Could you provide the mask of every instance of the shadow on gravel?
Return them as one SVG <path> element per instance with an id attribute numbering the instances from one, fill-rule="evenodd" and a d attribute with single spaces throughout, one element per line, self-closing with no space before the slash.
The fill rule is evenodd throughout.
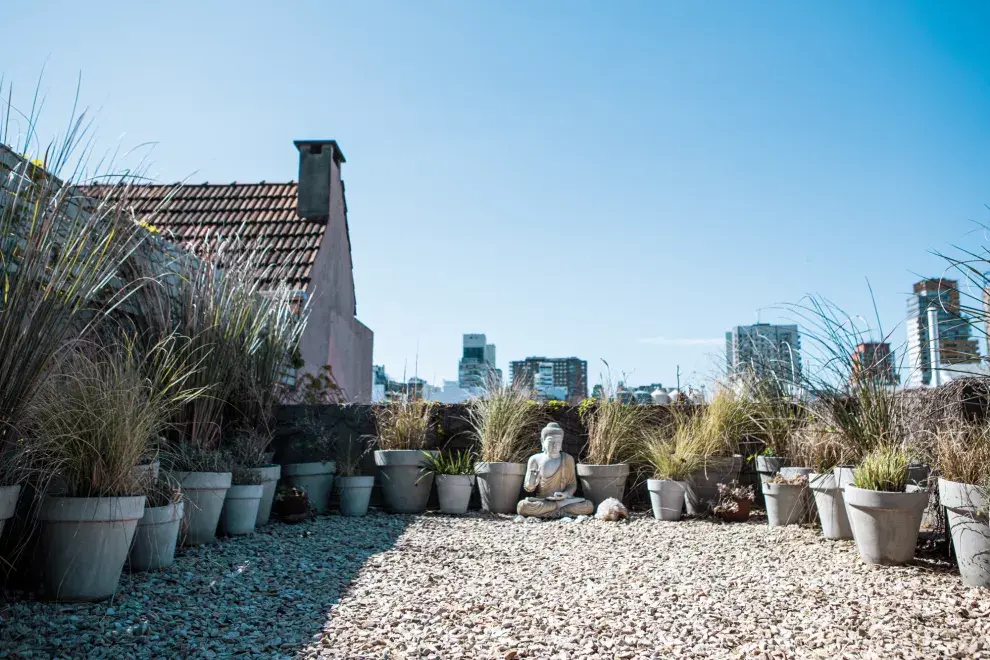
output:
<path id="1" fill-rule="evenodd" d="M 371 513 L 362 519 L 331 516 L 295 525 L 273 523 L 250 536 L 225 539 L 207 546 L 179 550 L 174 565 L 160 572 L 123 574 L 115 599 L 97 604 L 57 604 L 26 600 L 0 602 L 0 657 L 226 657 L 244 654 L 278 657 L 292 656 L 319 637 L 331 611 L 369 558 L 392 547 L 415 517 Z"/>

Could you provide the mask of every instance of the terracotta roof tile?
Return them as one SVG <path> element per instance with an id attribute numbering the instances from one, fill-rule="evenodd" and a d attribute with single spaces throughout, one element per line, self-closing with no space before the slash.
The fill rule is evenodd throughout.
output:
<path id="1" fill-rule="evenodd" d="M 148 216 L 157 211 L 151 223 L 185 249 L 191 248 L 192 244 L 212 234 L 230 237 L 237 235 L 248 243 L 259 243 L 274 246 L 268 260 L 288 274 L 292 286 L 306 288 L 325 230 L 324 224 L 299 218 L 296 213 L 297 187 L 296 182 L 245 184 L 236 182 L 229 184 L 206 184 L 136 185 L 129 188 L 127 202 L 138 217 Z M 110 186 L 90 186 L 81 190 L 84 194 L 97 197 L 107 194 Z M 162 208 L 158 208 L 169 194 L 173 195 Z"/>

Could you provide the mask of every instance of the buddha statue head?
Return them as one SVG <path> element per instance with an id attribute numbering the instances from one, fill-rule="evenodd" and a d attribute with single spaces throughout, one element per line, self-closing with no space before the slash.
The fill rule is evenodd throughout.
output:
<path id="1" fill-rule="evenodd" d="M 551 422 L 544 427 L 541 432 L 541 444 L 544 452 L 552 458 L 556 458 L 561 454 L 564 435 L 563 429 L 555 422 Z"/>

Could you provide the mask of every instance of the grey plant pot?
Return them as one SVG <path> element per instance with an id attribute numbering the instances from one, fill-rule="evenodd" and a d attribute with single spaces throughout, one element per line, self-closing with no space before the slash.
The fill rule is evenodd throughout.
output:
<path id="1" fill-rule="evenodd" d="M 14 515 L 18 498 L 22 487 L 18 484 L 7 486 L 0 486 L 0 534 L 2 534 L 5 521 Z"/>
<path id="2" fill-rule="evenodd" d="M 46 595 L 60 601 L 98 601 L 111 597 L 114 593 L 132 542 L 137 524 L 143 514 L 145 499 L 144 495 L 132 497 L 74 498 L 66 497 L 47 497 L 43 500 L 38 517 L 42 524 L 41 541 L 44 554 L 44 582 Z"/>
<path id="3" fill-rule="evenodd" d="M 263 493 L 258 507 L 258 511 L 255 523 L 255 527 L 265 526 L 269 521 L 275 494 L 277 483 L 281 475 L 282 465 L 272 464 L 261 467 L 248 470 L 248 472 L 257 474 L 262 479 Z"/>
<path id="4" fill-rule="evenodd" d="M 762 484 L 768 522 L 771 527 L 798 524 L 802 522 L 806 516 L 805 486 L 767 482 Z"/>
<path id="5" fill-rule="evenodd" d="M 217 527 L 228 490 L 231 486 L 231 473 L 199 472 L 176 472 L 172 474 L 178 481 L 186 503 L 180 536 L 183 545 L 192 546 L 205 544 L 215 540 Z"/>
<path id="6" fill-rule="evenodd" d="M 914 556 L 922 515 L 928 503 L 927 491 L 901 492 L 886 492 L 866 490 L 849 485 L 845 487 L 844 494 L 854 539 L 861 557 L 869 564 L 903 564 L 911 560 Z"/>
<path id="7" fill-rule="evenodd" d="M 160 470 L 160 460 L 155 460 L 154 462 L 147 464 L 135 466 L 133 469 L 135 476 L 144 483 L 157 484 Z"/>
<path id="8" fill-rule="evenodd" d="M 837 485 L 837 480 L 834 473 L 813 473 L 809 475 L 809 488 L 812 493 L 824 537 L 833 540 L 849 540 L 853 538 L 847 514 L 843 492 Z"/>
<path id="9" fill-rule="evenodd" d="M 219 525 L 221 532 L 228 535 L 244 535 L 252 533 L 255 528 L 259 505 L 264 493 L 264 487 L 261 483 L 251 485 L 231 485 L 223 504 Z"/>
<path id="10" fill-rule="evenodd" d="M 717 484 L 722 483 L 727 483 L 738 478 L 743 462 L 743 458 L 740 454 L 729 457 L 707 458 L 705 467 L 696 471 L 688 481 L 685 500 L 687 513 L 693 516 L 702 515 L 708 512 L 710 503 L 717 500 L 718 495 Z"/>
<path id="11" fill-rule="evenodd" d="M 367 513 L 374 484 L 374 476 L 352 476 L 350 477 L 336 477 L 336 483 L 340 500 L 340 514 L 349 517 L 358 517 L 363 516 Z"/>
<path id="12" fill-rule="evenodd" d="M 596 509 L 605 499 L 613 498 L 622 501 L 625 493 L 626 484 L 630 469 L 628 464 L 602 465 L 580 464 L 576 466 L 577 477 L 584 497 L 592 502 Z"/>
<path id="13" fill-rule="evenodd" d="M 938 479 L 940 502 L 947 509 L 947 518 L 958 565 L 963 584 L 968 587 L 990 588 L 990 523 L 988 523 L 988 500 L 984 491 L 974 485 Z"/>
<path id="14" fill-rule="evenodd" d="M 505 514 L 515 514 L 524 480 L 526 467 L 524 463 L 498 462 L 478 462 L 475 467 L 482 509 L 487 512 Z"/>
<path id="15" fill-rule="evenodd" d="M 379 450 L 374 452 L 375 463 L 380 469 L 380 481 L 386 508 L 393 513 L 405 514 L 420 513 L 426 510 L 433 483 L 433 475 L 423 471 L 424 457 L 424 450 Z M 439 452 L 429 450 L 430 454 L 437 455 Z"/>
<path id="16" fill-rule="evenodd" d="M 336 465 L 334 461 L 314 462 L 288 464 L 281 466 L 281 478 L 286 485 L 297 487 L 305 491 L 309 498 L 310 505 L 316 509 L 317 513 L 327 513 L 330 508 L 330 502 Z"/>
<path id="17" fill-rule="evenodd" d="M 133 572 L 155 570 L 167 567 L 173 563 L 185 503 L 180 502 L 158 507 L 145 508 L 143 515 L 137 525 L 133 543 L 128 558 L 128 568 Z"/>
<path id="18" fill-rule="evenodd" d="M 476 479 L 475 475 L 435 475 L 435 482 L 437 487 L 440 509 L 441 513 L 459 515 L 467 512 Z"/>
<path id="19" fill-rule="evenodd" d="M 802 519 L 797 522 L 813 523 L 816 521 L 817 513 L 812 492 L 806 488 L 802 488 L 802 496 L 804 500 L 804 514 Z M 782 466 L 779 471 L 780 476 L 791 479 L 801 476 L 810 477 L 813 471 L 812 468 L 787 466 Z"/>
<path id="20" fill-rule="evenodd" d="M 680 520 L 683 514 L 685 503 L 686 483 L 681 481 L 648 479 L 647 486 L 650 496 L 653 514 L 656 520 L 676 521 Z"/>
<path id="21" fill-rule="evenodd" d="M 760 475 L 761 483 L 765 483 L 771 478 L 779 472 L 781 468 L 785 466 L 787 459 L 783 457 L 771 456 L 757 456 L 755 459 L 755 470 Z"/>

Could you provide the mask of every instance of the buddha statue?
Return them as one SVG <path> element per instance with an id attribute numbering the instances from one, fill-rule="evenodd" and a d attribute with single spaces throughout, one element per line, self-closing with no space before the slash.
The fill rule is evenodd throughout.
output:
<path id="1" fill-rule="evenodd" d="M 577 487 L 575 460 L 569 454 L 562 452 L 564 434 L 562 428 L 556 423 L 551 422 L 541 431 L 541 441 L 543 452 L 531 456 L 528 461 L 524 485 L 525 491 L 536 494 L 520 501 L 517 506 L 517 513 L 522 516 L 542 518 L 558 518 L 581 515 L 591 515 L 594 511 L 594 506 L 591 501 L 578 497 L 574 497 Z"/>

